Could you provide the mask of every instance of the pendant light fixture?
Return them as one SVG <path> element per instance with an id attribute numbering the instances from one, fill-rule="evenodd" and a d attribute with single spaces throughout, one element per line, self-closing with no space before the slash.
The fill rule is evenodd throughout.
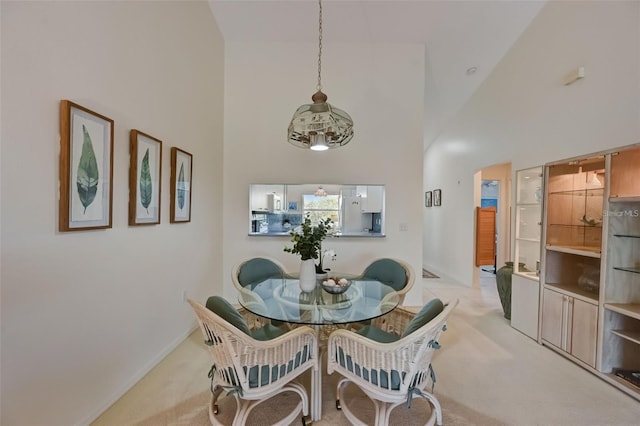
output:
<path id="1" fill-rule="evenodd" d="M 347 113 L 327 103 L 327 96 L 322 92 L 321 77 L 322 37 L 322 0 L 319 1 L 318 74 L 317 92 L 312 95 L 313 103 L 300 106 L 294 114 L 288 129 L 288 142 L 300 148 L 305 148 L 317 151 L 321 151 L 346 145 L 353 137 L 353 121 Z"/>
<path id="2" fill-rule="evenodd" d="M 324 197 L 328 196 L 328 193 L 324 190 L 322 186 L 319 186 L 317 190 L 314 192 L 314 196 L 319 197 Z"/>

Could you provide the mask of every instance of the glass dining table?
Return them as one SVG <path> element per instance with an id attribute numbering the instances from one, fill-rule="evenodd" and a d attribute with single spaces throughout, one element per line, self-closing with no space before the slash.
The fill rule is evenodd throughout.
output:
<path id="1" fill-rule="evenodd" d="M 349 280 L 350 285 L 344 293 L 337 294 L 331 293 L 323 288 L 319 279 L 314 290 L 310 292 L 302 292 L 297 277 L 291 276 L 274 276 L 246 286 L 239 293 L 238 300 L 241 306 L 256 315 L 276 321 L 313 326 L 318 334 L 320 349 L 323 347 L 329 332 L 343 325 L 365 321 L 381 316 L 395 309 L 399 302 L 399 296 L 393 288 L 381 282 L 369 278 L 333 273 L 331 275 Z M 312 372 L 311 388 L 311 417 L 313 421 L 319 420 L 321 413 L 321 370 Z"/>

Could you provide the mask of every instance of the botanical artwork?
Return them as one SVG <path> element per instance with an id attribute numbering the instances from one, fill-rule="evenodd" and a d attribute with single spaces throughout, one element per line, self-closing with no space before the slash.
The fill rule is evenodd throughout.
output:
<path id="1" fill-rule="evenodd" d="M 437 189 L 433 191 L 433 205 L 436 206 L 441 206 L 441 190 L 439 189 Z"/>
<path id="2" fill-rule="evenodd" d="M 94 200 L 98 189 L 99 175 L 98 167 L 95 154 L 90 136 L 84 124 L 82 125 L 83 139 L 82 149 L 77 171 L 77 190 L 80 201 L 84 208 L 83 214 L 86 214 L 86 209 Z"/>
<path id="3" fill-rule="evenodd" d="M 162 142 L 154 137 L 134 129 L 130 135 L 130 157 L 129 220 L 129 226 L 156 224 L 160 223 L 161 166 L 162 160 Z"/>
<path id="4" fill-rule="evenodd" d="M 426 191 L 425 194 L 425 207 L 431 207 L 432 205 L 432 191 Z"/>
<path id="5" fill-rule="evenodd" d="M 172 170 L 171 173 L 171 192 L 172 196 L 170 210 L 170 223 L 183 222 L 189 222 L 191 219 L 191 198 L 192 182 L 191 178 L 192 174 L 192 155 L 185 151 L 172 146 L 171 155 Z"/>
<path id="6" fill-rule="evenodd" d="M 60 123 L 61 128 L 59 231 L 69 231 L 87 229 L 110 228 L 111 224 L 113 129 L 113 121 L 107 118 L 67 100 L 62 100 L 61 105 Z"/>

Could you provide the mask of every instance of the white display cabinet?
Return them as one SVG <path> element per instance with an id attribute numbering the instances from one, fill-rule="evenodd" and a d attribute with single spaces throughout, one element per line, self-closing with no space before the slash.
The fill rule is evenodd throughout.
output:
<path id="1" fill-rule="evenodd" d="M 540 287 L 539 278 L 541 242 L 543 178 L 542 167 L 536 167 L 516 172 L 516 220 L 514 270 L 512 279 L 511 306 L 511 326 L 537 341 L 538 338 Z"/>

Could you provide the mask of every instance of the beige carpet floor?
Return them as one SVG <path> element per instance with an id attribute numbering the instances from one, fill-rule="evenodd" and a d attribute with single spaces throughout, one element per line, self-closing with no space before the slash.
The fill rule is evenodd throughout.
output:
<path id="1" fill-rule="evenodd" d="M 640 426 L 640 402 L 564 358 L 513 329 L 503 317 L 493 274 L 486 274 L 480 289 L 472 289 L 452 284 L 445 279 L 418 279 L 415 286 L 405 299 L 415 305 L 436 295 L 442 299 L 459 298 L 460 303 L 449 320 L 448 330 L 441 338 L 442 349 L 436 352 L 433 362 L 437 376 L 435 394 L 441 402 L 445 425 L 525 425 Z M 208 373 L 210 361 L 198 329 L 118 401 L 94 422 L 94 426 L 137 425 L 209 425 L 207 407 L 210 399 Z M 334 408 L 335 383 L 339 378 L 334 374 L 323 379 L 323 402 L 322 419 L 313 424 L 320 426 L 349 425 L 342 413 Z M 417 400 L 409 411 L 403 405 L 393 412 L 391 425 L 419 425 L 430 414 L 425 402 Z M 295 404 L 294 398 L 284 395 L 255 413 L 248 424 L 260 426 Z M 371 424 L 372 414 L 371 403 L 355 389 L 350 388 L 350 399 L 367 424 Z M 221 404 L 221 418 L 227 420 L 234 407 L 233 399 L 229 398 Z"/>

